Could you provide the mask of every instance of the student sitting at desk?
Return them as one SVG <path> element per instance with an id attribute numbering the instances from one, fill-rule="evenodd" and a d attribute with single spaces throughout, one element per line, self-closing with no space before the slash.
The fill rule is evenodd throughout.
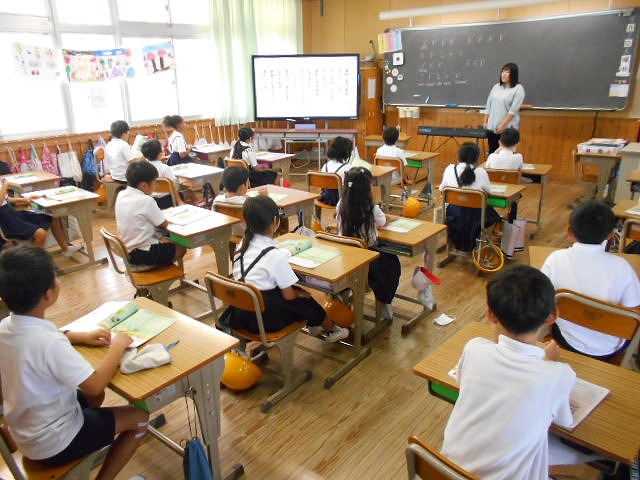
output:
<path id="1" fill-rule="evenodd" d="M 260 196 L 249 198 L 244 202 L 242 211 L 246 222 L 246 232 L 239 250 L 234 259 L 233 266 L 233 275 L 235 279 L 251 284 L 261 290 L 266 308 L 263 314 L 264 325 L 267 332 L 278 331 L 297 321 L 306 320 L 310 333 L 315 336 L 324 335 L 324 341 L 335 342 L 347 337 L 350 330 L 338 326 L 328 319 L 322 306 L 315 301 L 308 292 L 296 286 L 298 278 L 288 262 L 290 251 L 277 248 L 274 236 L 279 227 L 280 221 L 279 210 L 275 202 L 267 196 Z M 232 328 L 246 330 L 253 333 L 258 333 L 256 313 L 234 308 L 226 311 L 224 315 L 228 320 Z"/>
<path id="2" fill-rule="evenodd" d="M 352 167 L 349 162 L 353 149 L 353 142 L 345 137 L 337 136 L 327 151 L 327 161 L 320 171 L 325 172 L 338 174 L 344 182 L 345 172 Z M 334 189 L 323 189 L 320 200 L 329 205 L 336 206 L 339 199 L 338 191 Z"/>
<path id="3" fill-rule="evenodd" d="M 269 184 L 274 184 L 277 179 L 277 174 L 274 170 L 258 169 L 257 154 L 252 144 L 255 135 L 253 130 L 249 127 L 243 127 L 238 130 L 238 140 L 234 143 L 232 151 L 232 158 L 245 160 L 249 167 L 250 183 L 252 187 L 257 187 Z"/>
<path id="4" fill-rule="evenodd" d="M 378 237 L 377 228 L 385 226 L 394 217 L 386 215 L 377 204 L 373 202 L 371 189 L 372 175 L 366 168 L 357 167 L 349 170 L 345 175 L 342 198 L 336 207 L 338 228 L 339 234 L 363 239 L 369 247 L 375 247 Z M 382 316 L 390 321 L 393 317 L 392 302 L 397 290 L 401 273 L 400 259 L 396 255 L 385 252 L 379 252 L 381 256 L 369 264 L 368 282 L 375 295 L 376 300 L 383 305 Z"/>
<path id="5" fill-rule="evenodd" d="M 174 182 L 176 179 L 172 169 L 167 165 L 163 163 L 161 159 L 162 153 L 162 146 L 159 140 L 153 139 L 145 142 L 141 147 L 141 152 L 145 159 L 149 161 L 156 169 L 160 178 L 166 178 Z M 165 193 L 154 193 L 153 197 L 160 209 L 165 209 L 174 206 L 170 191 Z"/>
<path id="6" fill-rule="evenodd" d="M 222 178 L 222 183 L 224 191 L 217 195 L 214 200 L 213 204 L 222 203 L 227 203 L 231 204 L 242 205 L 248 197 L 247 192 L 249 188 L 249 172 L 246 168 L 238 166 L 230 166 L 224 170 Z M 244 236 L 246 226 L 245 222 L 237 223 L 232 226 L 232 234 L 236 236 Z"/>
<path id="7" fill-rule="evenodd" d="M 381 157 L 400 158 L 405 166 L 407 165 L 407 161 L 405 157 L 405 151 L 397 146 L 396 144 L 398 140 L 400 132 L 397 127 L 387 127 L 383 130 L 383 134 L 382 136 L 385 144 L 379 147 L 376 152 L 376 157 Z M 392 179 L 391 181 L 393 185 L 397 185 L 401 183 L 400 172 L 396 170 L 397 171 L 392 172 Z M 410 183 L 409 179 L 405 178 L 405 183 Z"/>
<path id="8" fill-rule="evenodd" d="M 552 252 L 542 266 L 542 272 L 548 276 L 556 289 L 567 289 L 612 303 L 634 308 L 640 306 L 640 282 L 632 266 L 624 259 L 611 253 L 606 252 L 604 244 L 615 228 L 616 218 L 610 207 L 602 201 L 592 200 L 581 204 L 574 209 L 570 216 L 568 233 L 577 241 L 569 248 Z M 552 335 L 561 346 L 569 350 L 604 360 L 614 357 L 627 348 L 628 342 L 616 337 L 591 330 L 560 318 L 552 329 Z"/>
<path id="9" fill-rule="evenodd" d="M 447 187 L 464 188 L 481 190 L 489 194 L 491 186 L 487 172 L 481 167 L 476 167 L 480 154 L 480 150 L 477 144 L 470 142 L 465 142 L 460 147 L 458 154 L 459 163 L 448 165 L 443 174 L 443 179 L 439 187 L 440 191 Z M 445 222 L 448 228 L 447 233 L 449 238 L 454 245 L 456 249 L 467 252 L 476 247 L 476 241 L 480 233 L 480 210 L 475 208 L 461 207 L 450 204 L 446 209 L 446 215 Z M 500 217 L 493 207 L 487 206 L 485 214 L 485 228 L 492 226 L 500 221 Z"/>
<path id="10" fill-rule="evenodd" d="M 145 434 L 148 423 L 148 413 L 133 406 L 101 407 L 107 385 L 117 371 L 120 358 L 132 340 L 128 335 L 120 333 L 111 337 L 110 332 L 101 329 L 90 332 L 59 332 L 54 324 L 44 319 L 47 309 L 56 303 L 61 289 L 51 256 L 39 247 L 20 247 L 3 252 L 0 256 L 0 295 L 11 311 L 11 315 L 0 322 L 0 375 L 4 400 L 4 417 L 20 452 L 26 457 L 52 467 L 70 463 L 104 447 L 112 445 L 96 479 L 114 479 L 136 450 Z M 71 345 L 82 344 L 97 347 L 109 347 L 104 358 L 95 369 Z"/>
<path id="11" fill-rule="evenodd" d="M 0 198 L 0 228 L 4 237 L 8 239 L 25 240 L 31 240 L 34 245 L 44 247 L 47 240 L 49 227 L 60 248 L 64 256 L 69 257 L 83 248 L 82 244 L 75 245 L 67 242 L 61 217 L 54 218 L 45 214 L 27 210 L 19 210 L 13 207 L 28 207 L 32 204 L 30 199 L 19 197 L 9 197 L 7 191 L 7 183 L 1 179 Z"/>
<path id="12" fill-rule="evenodd" d="M 129 164 L 133 160 L 141 158 L 140 152 L 134 150 L 128 142 L 130 131 L 129 125 L 123 120 L 113 121 L 110 127 L 110 132 L 112 137 L 105 148 L 105 172 L 110 172 L 111 178 L 115 181 L 122 184 L 126 184 L 126 171 Z"/>
<path id="13" fill-rule="evenodd" d="M 550 341 L 542 348 L 536 344 L 544 329 L 555 321 L 557 314 L 554 286 L 540 271 L 529 266 L 517 265 L 498 274 L 487 283 L 488 320 L 495 326 L 498 342 L 483 338 L 472 339 L 466 345 L 457 366 L 456 377 L 460 385 L 460 393 L 445 429 L 442 453 L 458 465 L 481 478 L 488 480 L 524 479 L 531 480 L 548 480 L 548 465 L 581 463 L 593 459 L 560 442 L 555 436 L 547 433 L 552 422 L 561 426 L 570 426 L 573 421 L 569 397 L 577 376 L 568 364 L 558 362 L 560 350 L 554 341 Z"/>
<path id="14" fill-rule="evenodd" d="M 131 163 L 127 169 L 126 175 L 128 184 L 127 188 L 118 195 L 115 206 L 115 215 L 119 233 L 130 255 L 130 263 L 135 265 L 156 266 L 164 266 L 169 265 L 182 258 L 186 252 L 185 247 L 177 245 L 172 242 L 159 240 L 155 229 L 166 229 L 168 222 L 151 195 L 153 191 L 153 184 L 158 175 L 156 168 L 147 161 L 142 160 Z"/>
<path id="15" fill-rule="evenodd" d="M 490 154 L 486 163 L 486 168 L 500 170 L 521 170 L 523 166 L 523 156 L 515 151 L 520 139 L 520 134 L 518 130 L 514 128 L 506 128 L 499 137 L 499 148 L 494 152 Z"/>
<path id="16" fill-rule="evenodd" d="M 168 140 L 169 159 L 167 164 L 170 166 L 191 162 L 189 155 L 192 147 L 187 144 L 183 131 L 185 127 L 184 119 L 178 115 L 171 115 L 163 120 L 172 132 Z"/>

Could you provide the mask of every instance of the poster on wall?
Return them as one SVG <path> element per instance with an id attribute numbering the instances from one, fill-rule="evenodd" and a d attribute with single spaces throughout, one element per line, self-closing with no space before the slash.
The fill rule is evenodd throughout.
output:
<path id="1" fill-rule="evenodd" d="M 109 50 L 81 51 L 71 50 L 63 50 L 63 56 L 67 78 L 70 82 L 85 81 L 93 81 L 108 80 L 118 78 L 130 78 L 135 76 L 135 70 L 132 64 L 132 54 L 130 49 L 111 49 Z"/>
<path id="2" fill-rule="evenodd" d="M 147 74 L 154 74 L 176 68 L 175 67 L 175 59 L 173 45 L 168 41 L 163 43 L 154 45 L 147 46 L 142 49 L 145 68 Z"/>
<path id="3" fill-rule="evenodd" d="M 32 46 L 19 43 L 14 43 L 14 53 L 15 67 L 19 73 L 29 77 L 51 79 L 57 79 L 62 77 L 62 71 L 59 50 L 51 47 L 46 47 Z"/>

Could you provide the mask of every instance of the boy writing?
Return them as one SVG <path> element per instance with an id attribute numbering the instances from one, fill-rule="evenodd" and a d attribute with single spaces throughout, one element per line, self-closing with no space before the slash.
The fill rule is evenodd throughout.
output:
<path id="1" fill-rule="evenodd" d="M 24 456 L 51 466 L 63 465 L 112 444 L 104 463 L 97 476 L 98 480 L 113 479 L 133 454 L 145 434 L 148 422 L 148 413 L 133 407 L 101 408 L 105 388 L 117 370 L 120 358 L 132 340 L 127 334 L 118 334 L 111 337 L 109 331 L 99 330 L 83 333 L 58 331 L 53 323 L 44 320 L 46 310 L 56 303 L 61 289 L 51 256 L 41 248 L 29 246 L 10 249 L 0 254 L 0 295 L 11 311 L 9 316 L 0 322 L 0 375 L 4 397 L 5 418 L 15 442 Z M 110 346 L 103 360 L 95 370 L 72 346 L 72 342 L 98 347 Z"/>
<path id="2" fill-rule="evenodd" d="M 542 266 L 542 272 L 548 276 L 556 289 L 567 289 L 605 301 L 629 307 L 636 307 L 640 305 L 640 283 L 632 266 L 623 258 L 605 251 L 605 243 L 615 227 L 616 219 L 612 209 L 602 201 L 592 200 L 583 203 L 574 209 L 570 216 L 568 234 L 577 241 L 570 247 L 551 253 Z M 560 318 L 552 328 L 552 335 L 563 348 L 580 353 L 605 360 L 615 356 L 626 349 L 628 345 L 623 339 L 591 330 Z"/>
<path id="3" fill-rule="evenodd" d="M 444 433 L 443 454 L 465 469 L 484 479 L 509 479 L 548 480 L 548 464 L 577 463 L 587 459 L 548 434 L 549 424 L 570 425 L 572 421 L 569 398 L 576 376 L 569 365 L 557 361 L 560 350 L 554 340 L 539 348 L 536 343 L 543 329 L 554 322 L 557 316 L 553 286 L 546 276 L 532 267 L 520 265 L 505 270 L 487 283 L 488 318 L 495 327 L 498 343 L 484 338 L 476 338 L 468 342 L 458 363 L 457 379 L 460 384 L 460 393 Z"/>
<path id="4" fill-rule="evenodd" d="M 489 155 L 485 168 L 501 170 L 520 170 L 523 166 L 523 156 L 515 151 L 516 147 L 520 140 L 520 135 L 518 130 L 514 128 L 506 128 L 499 137 L 499 148 L 494 152 Z"/>
<path id="5" fill-rule="evenodd" d="M 115 206 L 115 215 L 119 233 L 130 255 L 130 263 L 136 265 L 167 266 L 182 258 L 186 254 L 186 249 L 171 242 L 161 242 L 156 236 L 156 229 L 166 229 L 168 223 L 162 212 L 151 195 L 154 189 L 154 183 L 158 176 L 158 172 L 152 164 L 143 160 L 131 162 L 126 171 L 127 188 L 118 195 Z"/>

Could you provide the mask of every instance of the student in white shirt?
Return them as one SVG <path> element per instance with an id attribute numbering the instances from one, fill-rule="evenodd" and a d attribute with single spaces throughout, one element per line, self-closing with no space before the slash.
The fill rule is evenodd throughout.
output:
<path id="1" fill-rule="evenodd" d="M 119 183 L 126 184 L 126 171 L 128 166 L 131 161 L 141 158 L 142 156 L 139 152 L 131 147 L 128 142 L 130 131 L 129 125 L 123 120 L 113 121 L 110 127 L 111 139 L 107 144 L 105 148 L 106 163 L 110 172 L 112 179 Z"/>
<path id="2" fill-rule="evenodd" d="M 571 214 L 569 222 L 569 235 L 575 238 L 576 242 L 569 248 L 556 251 L 550 254 L 542 266 L 542 272 L 548 276 L 556 289 L 567 289 L 612 303 L 634 308 L 640 306 L 640 283 L 634 269 L 625 259 L 605 251 L 605 242 L 612 233 L 616 224 L 616 218 L 610 207 L 602 201 L 591 200 L 576 207 Z M 552 335 L 560 345 L 569 350 L 605 360 L 615 356 L 626 349 L 629 342 L 617 337 L 594 331 L 560 318 L 552 328 Z"/>
<path id="3" fill-rule="evenodd" d="M 145 142 L 141 147 L 141 152 L 145 159 L 155 167 L 160 178 L 166 178 L 175 183 L 175 176 L 171 167 L 163 163 L 161 159 L 162 151 L 162 146 L 159 140 L 153 139 Z M 162 193 L 155 193 L 154 191 L 153 197 L 160 209 L 165 209 L 174 206 L 171 194 L 170 192 Z"/>
<path id="4" fill-rule="evenodd" d="M 396 145 L 400 133 L 397 127 L 386 127 L 383 131 L 383 139 L 385 144 L 379 147 L 376 152 L 376 157 L 381 157 L 400 158 L 405 166 L 407 165 L 407 161 L 405 157 L 405 151 Z M 395 170 L 392 174 L 392 184 L 396 185 L 401 183 L 400 172 Z M 409 179 L 405 177 L 405 183 L 412 183 Z"/>
<path id="5" fill-rule="evenodd" d="M 520 139 L 520 134 L 518 130 L 514 128 L 506 128 L 500 136 L 499 143 L 499 148 L 494 152 L 489 155 L 485 168 L 500 170 L 521 170 L 523 166 L 523 156 L 515 151 Z"/>
<path id="6" fill-rule="evenodd" d="M 188 145 L 183 132 L 185 127 L 184 120 L 180 115 L 171 115 L 163 119 L 163 126 L 165 121 L 167 126 L 173 130 L 168 140 L 169 157 L 168 164 L 170 166 L 191 162 L 189 154 L 193 146 Z"/>
<path id="7" fill-rule="evenodd" d="M 67 464 L 111 444 L 108 455 L 95 478 L 99 480 L 114 479 L 133 454 L 142 440 L 148 425 L 148 413 L 133 406 L 101 407 L 106 386 L 117 371 L 120 358 L 132 340 L 128 335 L 121 333 L 111 336 L 110 332 L 100 329 L 89 332 L 60 332 L 54 324 L 44 319 L 47 310 L 56 303 L 61 289 L 50 254 L 38 247 L 20 247 L 7 250 L 0 255 L 0 295 L 12 313 L 0 322 L 0 369 L 4 406 L 4 418 L 22 456 L 51 467 Z M 83 344 L 95 347 L 107 347 L 104 358 L 94 369 L 71 344 Z"/>
<path id="8" fill-rule="evenodd" d="M 553 284 L 539 271 L 529 266 L 517 265 L 500 272 L 487 283 L 488 318 L 495 327 L 498 343 L 484 338 L 475 338 L 468 342 L 458 363 L 456 376 L 460 386 L 460 393 L 445 429 L 442 453 L 463 468 L 485 480 L 505 480 L 509 479 L 548 480 L 548 465 L 577 463 L 592 460 L 593 456 L 582 455 L 547 433 L 551 423 L 566 427 L 573 422 L 569 398 L 577 375 L 568 364 L 558 362 L 560 349 L 553 339 L 542 348 L 536 344 L 542 333 L 557 317 Z"/>
<path id="9" fill-rule="evenodd" d="M 156 235 L 156 229 L 166 229 L 168 223 L 164 215 L 151 195 L 153 191 L 153 184 L 158 175 L 157 169 L 146 160 L 131 162 L 127 170 L 128 187 L 117 196 L 115 207 L 115 215 L 119 233 L 130 255 L 130 263 L 136 265 L 163 266 L 170 265 L 185 256 L 186 248 L 169 241 L 161 242 Z"/>
<path id="10" fill-rule="evenodd" d="M 344 183 L 345 172 L 352 167 L 349 161 L 351 157 L 353 149 L 353 143 L 350 139 L 339 136 L 336 137 L 327 151 L 327 161 L 320 171 L 325 172 L 338 174 Z M 339 196 L 337 189 L 323 189 L 320 200 L 325 203 L 334 206 L 338 204 Z"/>
<path id="11" fill-rule="evenodd" d="M 231 158 L 245 160 L 249 167 L 250 183 L 253 188 L 269 184 L 274 184 L 277 179 L 277 172 L 271 170 L 258 168 L 257 153 L 253 146 L 253 141 L 255 134 L 253 130 L 249 127 L 243 127 L 238 130 L 238 139 L 233 145 Z"/>
<path id="12" fill-rule="evenodd" d="M 340 327 L 328 319 L 322 306 L 315 301 L 308 292 L 296 286 L 298 279 L 288 261 L 291 255 L 288 250 L 278 248 L 273 236 L 279 227 L 280 219 L 278 207 L 270 197 L 262 195 L 246 199 L 242 208 L 247 227 L 241 246 L 234 258 L 233 267 L 233 278 L 251 284 L 261 290 L 266 308 L 262 315 L 266 331 L 271 332 L 281 330 L 295 321 L 306 320 L 310 333 L 315 336 L 324 335 L 324 341 L 333 342 L 346 338 L 349 333 L 348 329 Z M 259 333 L 255 312 L 231 308 L 223 314 L 221 321 L 227 322 L 231 328 L 246 330 L 253 333 Z"/>
<path id="13" fill-rule="evenodd" d="M 238 205 L 242 205 L 248 197 L 247 192 L 249 188 L 249 172 L 246 168 L 239 166 L 231 166 L 224 169 L 222 180 L 224 191 L 217 195 L 214 200 L 213 204 L 226 203 Z M 236 236 L 244 236 L 246 226 L 245 222 L 237 223 L 232 226 L 232 234 Z"/>
<path id="14" fill-rule="evenodd" d="M 375 247 L 378 237 L 378 230 L 397 217 L 385 214 L 378 205 L 373 202 L 371 189 L 372 175 L 366 168 L 356 167 L 349 170 L 345 175 L 342 197 L 336 206 L 338 229 L 339 234 L 363 239 L 369 247 Z M 397 290 L 401 274 L 401 264 L 397 255 L 381 251 L 379 257 L 369 264 L 368 282 L 377 301 L 383 305 L 383 317 L 390 320 L 393 318 L 392 302 Z"/>
<path id="15" fill-rule="evenodd" d="M 490 193 L 491 184 L 487 172 L 481 167 L 477 167 L 480 151 L 478 145 L 472 142 L 464 142 L 459 149 L 458 154 L 459 164 L 449 164 L 445 169 L 439 189 L 442 191 L 447 187 L 464 188 L 480 190 Z M 472 251 L 480 232 L 480 209 L 447 205 L 445 222 L 448 228 L 447 233 L 449 238 L 453 243 L 456 249 L 463 251 Z M 485 228 L 497 224 L 501 218 L 493 208 L 487 205 L 485 213 Z"/>

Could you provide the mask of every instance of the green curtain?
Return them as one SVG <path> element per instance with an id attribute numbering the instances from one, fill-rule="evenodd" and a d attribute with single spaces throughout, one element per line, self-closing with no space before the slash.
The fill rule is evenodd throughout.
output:
<path id="1" fill-rule="evenodd" d="M 301 52 L 302 38 L 302 15 L 301 0 L 212 0 L 211 7 L 212 20 L 211 24 L 217 52 L 219 97 L 216 121 L 218 125 L 238 124 L 253 121 L 253 100 L 251 54 L 293 54 Z"/>

